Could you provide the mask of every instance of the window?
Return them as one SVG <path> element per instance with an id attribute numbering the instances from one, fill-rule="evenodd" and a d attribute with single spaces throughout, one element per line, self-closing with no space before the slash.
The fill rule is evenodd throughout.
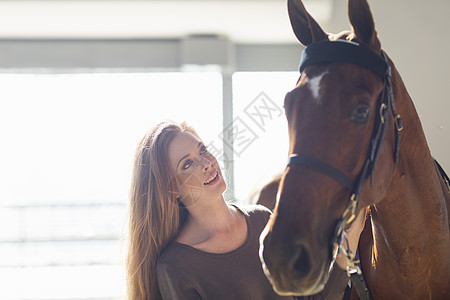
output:
<path id="1" fill-rule="evenodd" d="M 284 113 L 283 105 L 285 94 L 294 88 L 299 75 L 298 72 L 238 72 L 233 75 L 233 100 L 234 120 L 239 119 L 236 125 L 238 132 L 242 132 L 241 139 L 235 142 L 234 172 L 235 190 L 235 197 L 240 200 L 246 200 L 257 185 L 262 184 L 283 170 L 287 161 L 288 145 L 288 138 L 287 123 Z"/>
<path id="2" fill-rule="evenodd" d="M 0 74 L 1 88 L 0 133 L 2 141 L 0 160 L 0 275 L 0 299 L 87 299 L 97 298 L 115 299 L 125 294 L 123 259 L 124 250 L 119 239 L 123 230 L 133 154 L 138 141 L 151 126 L 164 119 L 185 120 L 197 129 L 201 136 L 216 136 L 222 130 L 222 77 L 218 72 L 193 72 L 189 73 L 27 74 Z"/>
<path id="3" fill-rule="evenodd" d="M 139 140 L 151 126 L 164 119 L 185 120 L 193 126 L 215 154 L 220 156 L 223 146 L 222 76 L 217 72 L 165 73 L 99 73 L 77 74 L 0 74 L 1 89 L 0 132 L 2 143 L 0 154 L 0 263 L 0 299 L 118 299 L 125 295 L 124 250 L 120 238 L 123 233 L 133 153 Z M 282 106 L 285 93 L 294 87 L 298 72 L 238 72 L 233 75 L 234 123 L 237 135 L 247 130 L 244 136 L 236 135 L 234 145 L 235 200 L 244 201 L 258 182 L 271 176 L 285 167 L 288 146 L 286 122 Z"/>

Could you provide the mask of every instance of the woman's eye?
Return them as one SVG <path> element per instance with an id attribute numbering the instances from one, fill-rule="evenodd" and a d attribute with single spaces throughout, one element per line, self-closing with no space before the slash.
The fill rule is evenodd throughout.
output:
<path id="1" fill-rule="evenodd" d="M 208 152 L 207 147 L 206 146 L 202 146 L 200 149 L 200 154 L 203 154 Z"/>
<path id="2" fill-rule="evenodd" d="M 368 119 L 370 115 L 370 108 L 367 104 L 359 103 L 361 104 L 357 104 L 352 110 L 350 118 L 353 121 L 357 123 L 365 123 Z"/>
<path id="3" fill-rule="evenodd" d="M 188 161 L 187 159 L 183 165 L 183 170 L 186 170 L 187 169 L 192 165 L 193 161 L 189 159 Z"/>

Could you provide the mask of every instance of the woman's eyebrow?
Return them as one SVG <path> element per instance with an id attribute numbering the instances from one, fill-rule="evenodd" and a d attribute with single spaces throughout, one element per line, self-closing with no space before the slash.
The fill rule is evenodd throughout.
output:
<path id="1" fill-rule="evenodd" d="M 184 156 L 179 160 L 179 161 L 177 165 L 177 169 L 178 169 L 180 164 L 185 158 L 189 157 L 189 154 L 188 154 Z"/>
<path id="2" fill-rule="evenodd" d="M 190 156 L 189 155 L 188 153 L 187 155 L 183 156 L 179 161 L 177 165 L 177 169 L 179 166 L 179 165 L 181 162 L 182 161 L 186 158 Z M 197 147 L 200 148 L 203 144 L 203 142 L 199 142 Z"/>

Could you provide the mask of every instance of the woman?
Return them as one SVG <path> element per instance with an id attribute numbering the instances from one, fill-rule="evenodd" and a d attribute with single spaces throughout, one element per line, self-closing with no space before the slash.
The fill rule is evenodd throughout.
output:
<path id="1" fill-rule="evenodd" d="M 258 255 L 259 236 L 269 217 L 270 211 L 260 206 L 240 207 L 226 203 L 222 195 L 227 187 L 216 159 L 207 149 L 195 131 L 184 123 L 163 122 L 149 131 L 140 142 L 136 150 L 130 196 L 129 236 L 130 240 L 127 263 L 128 269 L 128 294 L 131 299 L 288 299 L 274 293 L 262 270 Z M 335 268 L 322 295 L 342 297 L 348 278 L 343 270 Z M 359 221 L 359 227 L 350 232 L 351 248 L 355 249 L 363 224 Z M 345 263 L 341 262 L 340 266 L 345 269 Z"/>

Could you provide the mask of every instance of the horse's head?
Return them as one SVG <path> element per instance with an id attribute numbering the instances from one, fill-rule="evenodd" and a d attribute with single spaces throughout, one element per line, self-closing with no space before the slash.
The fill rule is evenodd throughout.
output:
<path id="1" fill-rule="evenodd" d="M 335 35 L 327 35 L 308 13 L 300 0 L 288 0 L 288 8 L 292 26 L 299 41 L 307 47 L 302 59 L 301 74 L 295 89 L 287 94 L 284 105 L 288 123 L 291 159 L 281 180 L 277 204 L 272 217 L 261 236 L 260 254 L 266 273 L 276 291 L 281 294 L 311 295 L 320 292 L 326 282 L 329 268 L 332 262 L 338 224 L 344 224 L 341 228 L 349 225 L 348 218 L 356 212 L 348 212 L 350 198 L 355 194 L 359 202 L 357 210 L 377 203 L 386 191 L 393 171 L 396 150 L 395 121 L 389 116 L 391 109 L 390 104 L 384 100 L 392 90 L 388 87 L 384 75 L 389 73 L 389 68 L 376 33 L 371 12 L 366 0 L 349 0 L 349 16 L 354 31 Z M 364 184 L 370 175 L 374 179 L 372 184 Z"/>

